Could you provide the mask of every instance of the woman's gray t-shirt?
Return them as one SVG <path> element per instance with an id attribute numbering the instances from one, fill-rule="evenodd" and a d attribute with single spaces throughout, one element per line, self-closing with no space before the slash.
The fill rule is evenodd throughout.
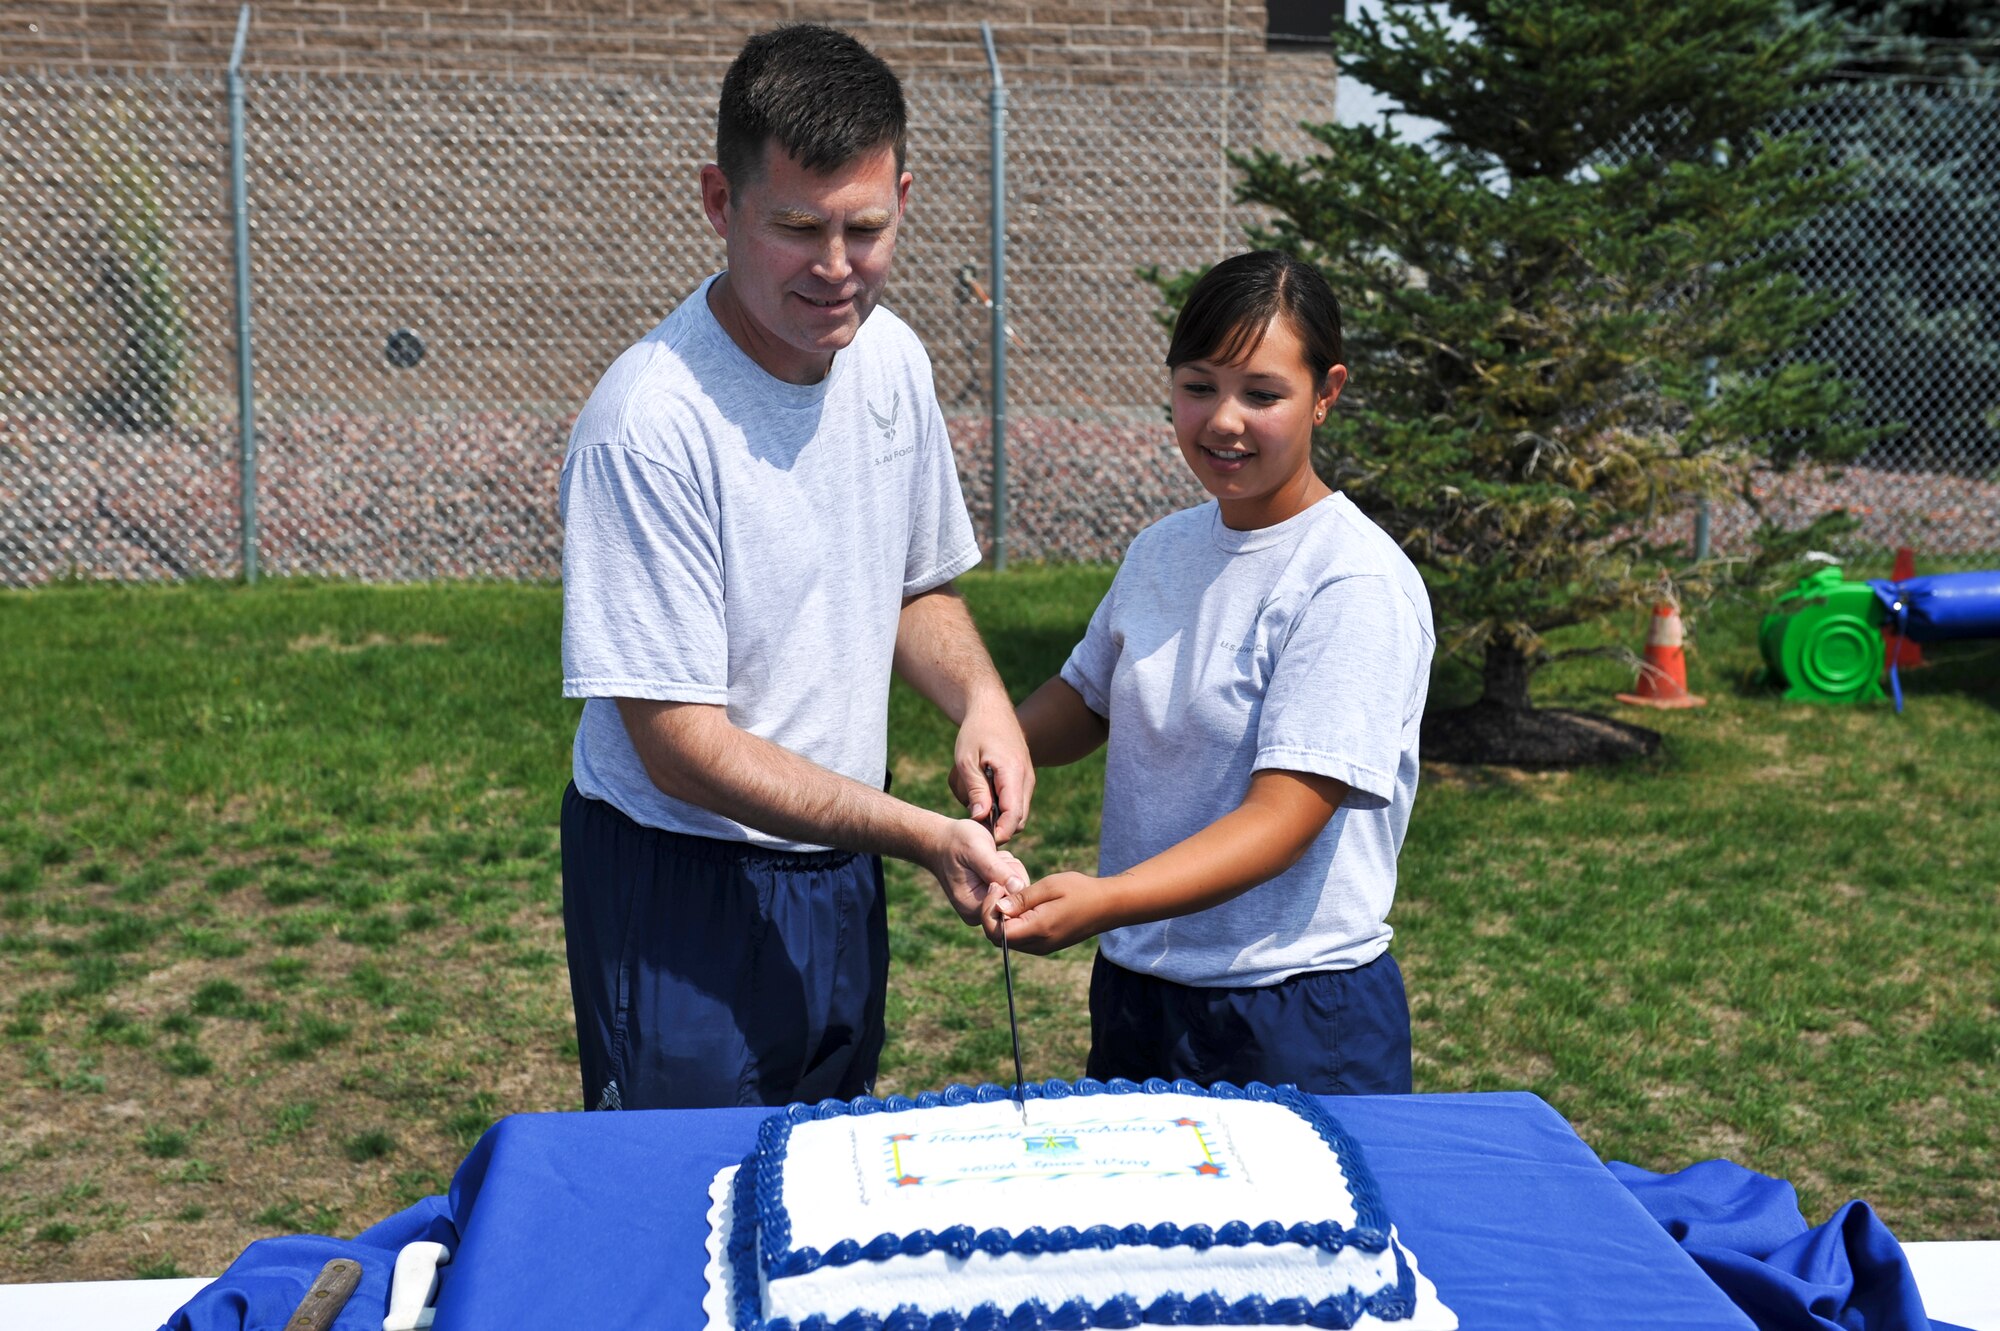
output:
<path id="1" fill-rule="evenodd" d="M 1299 973 L 1362 966 L 1388 948 L 1397 866 L 1418 779 L 1418 736 L 1435 642 L 1428 598 L 1418 572 L 1392 539 L 1337 493 L 1281 524 L 1252 532 L 1228 529 L 1214 502 L 1174 514 L 1139 534 L 1061 675 L 1092 709 L 1110 719 L 1099 863 L 1102 877 L 1122 872 L 1194 834 L 1239 806 L 1255 770 L 1274 769 L 1318 774 L 1344 782 L 1352 792 L 1297 865 L 1221 905 L 1186 916 L 1108 931 L 1099 942 L 1105 957 L 1128 969 L 1194 986 L 1264 987 Z"/>

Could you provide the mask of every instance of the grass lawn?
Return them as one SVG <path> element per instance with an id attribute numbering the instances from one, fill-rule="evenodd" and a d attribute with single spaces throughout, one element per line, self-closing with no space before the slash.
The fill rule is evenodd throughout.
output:
<path id="1" fill-rule="evenodd" d="M 444 1184 L 468 1145 L 500 1113 L 574 1108 L 579 1101 L 560 926 L 556 817 L 577 707 L 558 698 L 559 593 L 548 587 L 461 585 L 385 589 L 283 582 L 258 587 L 54 588 L 0 599 L 0 1280 L 61 1280 L 216 1273 L 252 1238 L 292 1230 L 348 1234 Z M 1413 1001 L 1420 1091 L 1528 1088 L 1548 1099 L 1600 1153 L 1667 1170 L 1719 1154 L 1795 1181 L 1810 1219 L 1864 1195 L 1904 1239 L 2000 1238 L 2000 1077 L 2000 646 L 1974 642 L 1932 652 L 1943 664 L 1908 680 L 1909 710 L 1788 705 L 1753 687 L 1755 609 L 1720 610 L 1695 626 L 1693 667 L 1709 708 L 1649 718 L 1670 736 L 1663 757 L 1621 770 L 1563 774 L 1427 767 L 1392 918 Z M 925 883 L 892 871 L 893 983 L 883 1091 L 1011 1075 L 998 963 Z M 1106 569 L 1024 569 L 965 581 L 1004 674 L 1021 694 L 1057 668 L 1108 581 Z M 1087 946 L 1055 959 L 1017 958 L 1030 1076 L 1078 1075 L 1087 1041 Z M 1093 865 L 1101 762 L 1045 773 L 1022 855 L 1038 870 Z M 892 735 L 898 793 L 942 809 L 949 728 L 899 690 Z M 1631 677 L 1611 662 L 1577 660 L 1538 683 L 1544 703 L 1598 707 Z M 1577 636 L 1638 645 L 1643 614 Z M 1470 676 L 1445 665 L 1433 697 L 1461 697 Z"/>

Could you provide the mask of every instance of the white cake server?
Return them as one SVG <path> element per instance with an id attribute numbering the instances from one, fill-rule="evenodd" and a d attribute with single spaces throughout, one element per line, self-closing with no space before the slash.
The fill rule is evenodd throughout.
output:
<path id="1" fill-rule="evenodd" d="M 431 1304 L 438 1282 L 436 1267 L 450 1261 L 450 1251 L 444 1244 L 432 1241 L 416 1241 L 405 1245 L 399 1252 L 394 1268 L 388 1309 L 383 1324 L 384 1331 L 419 1331 L 432 1325 L 436 1310 Z"/>

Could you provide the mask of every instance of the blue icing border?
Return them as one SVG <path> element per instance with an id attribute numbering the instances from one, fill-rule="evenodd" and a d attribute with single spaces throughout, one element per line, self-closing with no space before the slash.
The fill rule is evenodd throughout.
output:
<path id="1" fill-rule="evenodd" d="M 1226 1100 L 1243 1099 L 1280 1104 L 1302 1117 L 1335 1154 L 1348 1181 L 1358 1223 L 1350 1230 L 1330 1221 L 1311 1224 L 1173 1225 L 1009 1230 L 964 1226 L 879 1235 L 865 1243 L 847 1238 L 826 1251 L 791 1248 L 791 1221 L 781 1199 L 784 1160 L 793 1126 L 823 1119 L 1006 1100 L 1013 1092 L 997 1085 L 955 1086 L 918 1095 L 794 1104 L 760 1124 L 757 1149 L 737 1174 L 733 1198 L 736 1215 L 728 1250 L 736 1296 L 731 1312 L 736 1327 L 757 1331 L 1085 1331 L 1089 1328 L 1128 1328 L 1144 1322 L 1172 1325 L 1302 1325 L 1338 1329 L 1351 1327 L 1364 1313 L 1388 1322 L 1409 1317 L 1416 1307 L 1415 1279 L 1400 1248 L 1394 1249 L 1397 1281 L 1366 1297 L 1352 1291 L 1311 1304 L 1299 1297 L 1271 1302 L 1255 1297 L 1230 1302 L 1213 1293 L 1163 1296 L 1143 1308 L 1128 1294 L 1094 1305 L 1077 1298 L 1052 1309 L 1033 1299 L 1006 1313 L 996 1303 L 981 1304 L 966 1315 L 901 1307 L 886 1318 L 859 1310 L 837 1320 L 817 1315 L 796 1325 L 786 1318 L 759 1320 L 761 1278 L 777 1279 L 862 1260 L 878 1261 L 942 1249 L 959 1258 L 974 1252 L 1063 1252 L 1080 1247 L 1260 1245 L 1295 1243 L 1336 1253 L 1349 1246 L 1374 1254 L 1389 1248 L 1388 1221 L 1375 1180 L 1358 1146 L 1317 1100 L 1288 1085 L 1175 1082 L 1083 1079 L 1073 1084 L 1057 1079 L 1022 1086 L 1027 1099 L 1063 1099 L 1072 1095 L 1173 1093 Z M 755 1214 L 756 1233 L 744 1220 Z"/>

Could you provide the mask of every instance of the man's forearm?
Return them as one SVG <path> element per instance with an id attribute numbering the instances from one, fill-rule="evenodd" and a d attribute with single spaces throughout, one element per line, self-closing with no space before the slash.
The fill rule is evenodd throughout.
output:
<path id="1" fill-rule="evenodd" d="M 962 600 L 949 585 L 907 600 L 899 621 L 894 662 L 897 674 L 959 726 L 950 786 L 974 817 L 984 817 L 995 804 L 1001 812 L 993 834 L 1002 845 L 1019 831 L 1028 815 L 1034 784 L 1033 766 L 1012 703 Z"/>
<path id="2" fill-rule="evenodd" d="M 949 584 L 909 599 L 901 610 L 894 654 L 894 671 L 917 692 L 940 709 L 954 724 L 962 724 L 976 708 L 1012 708 L 1007 692 L 962 598 Z"/>
<path id="3" fill-rule="evenodd" d="M 734 726 L 720 706 L 619 699 L 620 715 L 652 782 L 665 793 L 777 837 L 900 858 L 928 866 L 934 863 L 952 820 L 898 800 L 880 790 L 831 771 L 783 747 Z"/>

